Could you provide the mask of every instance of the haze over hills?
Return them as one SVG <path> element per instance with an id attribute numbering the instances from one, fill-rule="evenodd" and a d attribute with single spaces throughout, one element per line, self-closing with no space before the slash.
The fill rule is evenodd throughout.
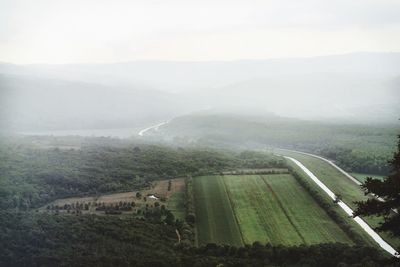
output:
<path id="1" fill-rule="evenodd" d="M 261 114 L 274 113 L 281 116 L 318 120 L 377 123 L 395 123 L 400 113 L 400 53 L 356 53 L 342 55 L 308 58 L 201 62 L 141 61 L 108 64 L 26 65 L 0 64 L 0 76 L 2 111 L 1 125 L 15 130 L 46 129 L 114 128 L 149 124 L 192 112 L 203 110 L 227 111 L 241 114 L 251 112 Z"/>
<path id="2" fill-rule="evenodd" d="M 167 91 L 187 91 L 191 90 L 223 87 L 234 83 L 278 75 L 301 75 L 313 73 L 330 73 L 371 74 L 385 76 L 399 76 L 400 53 L 353 53 L 349 54 L 303 58 L 290 58 L 255 60 L 218 61 L 139 61 L 98 64 L 32 64 L 26 65 L 0 64 L 0 71 L 3 73 L 29 75 L 38 77 L 80 81 L 113 85 L 127 84 L 134 85 L 146 85 Z"/>
<path id="3" fill-rule="evenodd" d="M 74 266 L 198 267 L 221 266 L 302 266 L 319 267 L 400 266 L 400 137 L 400 1 L 390 0 L 349 1 L 285 0 L 157 1 L 1 0 L 0 5 L 0 267 L 43 266 L 49 267 Z"/>
<path id="4" fill-rule="evenodd" d="M 151 89 L 143 90 L 139 88 L 118 86 L 114 87 L 91 83 L 11 75 L 0 74 L 1 91 L 0 124 L 3 129 L 14 131 L 68 130 L 83 129 L 130 128 L 140 127 L 154 121 L 164 120 L 185 112 L 185 107 L 177 104 L 176 97 L 172 94 Z"/>

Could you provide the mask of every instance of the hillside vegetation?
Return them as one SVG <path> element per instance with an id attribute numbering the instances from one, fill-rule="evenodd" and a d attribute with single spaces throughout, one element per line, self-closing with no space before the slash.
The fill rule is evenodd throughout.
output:
<path id="1" fill-rule="evenodd" d="M 336 161 L 340 166 L 349 171 L 354 172 L 377 174 L 387 174 L 389 170 L 388 160 L 393 156 L 397 135 L 400 128 L 399 124 L 369 126 L 369 125 L 320 122 L 284 118 L 271 115 L 267 116 L 247 116 L 241 115 L 204 113 L 179 117 L 164 125 L 157 134 L 167 140 L 182 144 L 198 144 L 216 147 L 232 147 L 248 149 L 285 148 L 318 154 Z"/>

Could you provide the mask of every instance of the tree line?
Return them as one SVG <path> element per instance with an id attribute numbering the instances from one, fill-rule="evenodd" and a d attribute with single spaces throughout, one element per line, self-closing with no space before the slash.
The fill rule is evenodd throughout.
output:
<path id="1" fill-rule="evenodd" d="M 362 246 L 352 246 L 336 243 L 327 244 L 291 246 L 274 246 L 257 242 L 240 247 L 212 244 L 196 247 L 190 245 L 186 243 L 178 243 L 175 227 L 161 222 L 144 221 L 128 216 L 98 216 L 92 215 L 78 216 L 57 216 L 38 213 L 7 211 L 0 211 L 0 266 L 14 267 L 29 266 L 147 266 L 183 266 L 258 266 L 352 266 L 356 267 L 373 266 L 396 266 L 396 262 L 386 257 L 374 248 Z"/>

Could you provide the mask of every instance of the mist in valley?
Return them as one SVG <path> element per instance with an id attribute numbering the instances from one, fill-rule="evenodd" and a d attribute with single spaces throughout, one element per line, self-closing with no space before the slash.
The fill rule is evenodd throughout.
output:
<path id="1" fill-rule="evenodd" d="M 16 266 L 161 266 L 398 266 L 400 257 L 400 150 L 400 1 L 392 0 L 217 0 L 134 0 L 0 0 L 0 266 Z"/>
<path id="2" fill-rule="evenodd" d="M 123 1 L 113 3 L 89 1 L 84 3 L 61 1 L 57 4 L 51 1 L 44 0 L 37 4 L 26 1 L 17 2 L 5 1 L 1 12 L 0 67 L 0 123 L 2 132 L 74 131 L 89 129 L 131 129 L 134 135 L 137 130 L 184 115 L 203 113 L 248 115 L 257 116 L 275 116 L 335 123 L 388 124 L 397 125 L 400 112 L 400 56 L 398 32 L 399 20 L 396 11 L 398 4 L 391 1 L 369 1 L 365 3 L 347 3 L 341 0 L 322 4 L 312 0 L 301 3 L 292 0 L 284 4 L 277 1 L 250 1 L 187 3 L 173 0 L 166 4 L 154 0 L 146 3 Z"/>
<path id="3" fill-rule="evenodd" d="M 202 62 L 140 61 L 104 64 L 28 65 L 0 64 L 1 102 L 1 122 L 3 130 L 20 132 L 29 131 L 99 129 L 111 129 L 126 128 L 137 129 L 180 116 L 195 113 L 229 113 L 241 115 L 268 116 L 272 114 L 283 117 L 341 123 L 396 124 L 400 106 L 400 77 L 398 71 L 400 67 L 400 54 L 392 53 L 359 53 L 335 56 L 289 59 Z"/>

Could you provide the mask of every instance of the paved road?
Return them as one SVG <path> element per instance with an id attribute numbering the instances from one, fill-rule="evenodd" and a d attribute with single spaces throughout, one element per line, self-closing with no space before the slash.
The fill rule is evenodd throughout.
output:
<path id="1" fill-rule="evenodd" d="M 139 131 L 138 134 L 140 136 L 144 136 L 145 132 L 146 132 L 153 129 L 156 130 L 158 130 L 159 127 L 163 125 L 168 123 L 168 121 L 164 121 L 166 122 L 162 122 L 152 126 L 146 128 Z"/>
<path id="2" fill-rule="evenodd" d="M 338 170 L 344 175 L 352 181 L 358 185 L 359 185 L 363 184 L 351 175 L 338 166 L 332 161 L 317 155 L 311 154 L 309 153 L 292 150 L 285 149 L 281 149 L 279 150 L 283 150 L 291 152 L 295 152 L 301 154 L 307 155 L 312 157 L 320 159 L 328 163 L 332 166 Z M 380 201 L 384 202 L 384 199 L 380 198 L 373 194 L 370 194 Z M 393 212 L 398 213 L 398 210 L 396 209 L 392 209 Z"/>
<path id="3" fill-rule="evenodd" d="M 363 229 L 368 234 L 386 251 L 399 259 L 400 257 L 399 253 L 390 245 L 377 234 L 367 223 L 357 216 L 357 217 L 353 218 Z M 333 200 L 337 199 L 336 198 L 335 194 L 324 184 L 307 168 L 300 162 L 294 158 L 285 156 L 288 159 L 292 161 L 304 171 L 323 191 Z M 346 204 L 342 201 L 338 201 L 338 205 L 350 216 L 354 215 L 353 214 L 353 210 Z"/>
<path id="4" fill-rule="evenodd" d="M 328 163 L 338 170 L 344 175 L 352 181 L 358 185 L 361 185 L 361 182 L 356 179 L 348 173 L 338 166 L 332 162 L 332 161 L 317 155 L 312 154 L 298 151 L 291 150 L 287 150 L 288 151 L 295 152 L 297 153 L 306 155 L 314 157 L 322 160 Z M 287 149 L 280 149 L 282 150 L 286 150 Z"/>

